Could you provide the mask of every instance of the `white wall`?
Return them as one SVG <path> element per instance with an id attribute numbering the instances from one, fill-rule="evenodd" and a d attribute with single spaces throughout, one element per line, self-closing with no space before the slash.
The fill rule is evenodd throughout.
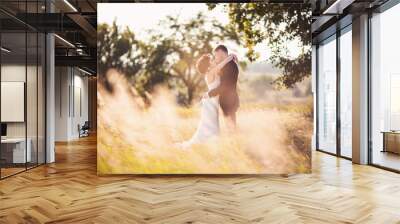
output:
<path id="1" fill-rule="evenodd" d="M 39 163 L 44 163 L 45 155 L 45 141 L 44 137 L 45 133 L 44 126 L 45 126 L 44 107 L 44 80 L 43 81 L 44 76 L 41 66 L 31 65 L 26 66 L 23 64 L 11 63 L 13 64 L 3 64 L 1 67 L 1 82 L 24 82 L 26 85 L 26 108 L 24 101 L 20 113 L 26 113 L 27 118 L 20 122 L 5 122 L 7 125 L 7 137 L 12 138 L 24 138 L 26 135 L 29 140 L 32 153 L 32 161 L 35 162 L 37 158 Z M 14 108 L 6 107 L 2 107 L 1 110 L 11 110 Z M 2 95 L 2 98 L 7 96 Z M 9 111 L 8 112 L 13 113 L 13 111 Z"/>
<path id="2" fill-rule="evenodd" d="M 73 91 L 74 96 L 71 96 L 74 100 L 73 104 L 71 103 L 74 107 L 72 109 L 72 114 L 71 127 L 72 127 L 71 131 L 71 135 L 75 138 L 79 137 L 78 128 L 78 124 L 82 126 L 86 120 L 87 122 L 88 120 L 88 78 L 83 76 L 80 72 L 77 74 L 77 70 L 74 70 L 74 80 L 73 84 L 74 88 L 74 93 Z"/>
<path id="3" fill-rule="evenodd" d="M 12 64 L 6 64 L 1 66 L 1 81 L 16 81 L 25 82 L 25 76 L 26 72 L 25 70 L 26 68 L 24 63 L 24 65 Z M 7 136 L 10 137 L 25 137 L 25 122 L 10 122 L 12 123 L 7 123 Z M 5 110 L 8 108 L 1 108 L 1 110 Z"/>
<path id="4" fill-rule="evenodd" d="M 55 141 L 67 141 L 79 138 L 78 125 L 83 125 L 88 119 L 88 78 L 81 72 L 78 69 L 70 67 L 56 67 L 56 76 L 55 107 Z"/>
<path id="5" fill-rule="evenodd" d="M 25 78 L 26 74 L 26 68 L 29 75 L 36 72 L 36 67 L 27 65 L 29 66 L 14 64 L 5 64 L 1 66 L 1 81 L 7 82 L 10 81 L 26 82 Z M 36 103 L 36 88 L 27 88 L 27 103 L 30 108 L 28 111 L 27 116 L 28 122 L 32 122 L 33 120 L 35 124 L 37 117 L 36 113 L 31 113 L 32 109 L 36 111 L 37 104 Z M 25 137 L 25 122 L 7 122 L 7 137 Z M 36 130 L 36 124 L 33 128 L 33 124 L 28 124 L 28 138 L 30 133 L 29 129 L 32 128 Z M 36 80 L 28 80 L 30 86 L 36 86 Z M 3 110 L 7 110 L 7 108 L 0 108 Z M 34 102 L 34 104 L 30 103 Z"/>
<path id="6" fill-rule="evenodd" d="M 68 140 L 68 124 L 69 110 L 68 112 L 69 105 L 68 100 L 69 102 L 69 96 L 68 96 L 70 80 L 69 72 L 69 68 L 65 67 L 56 67 L 55 70 L 55 141 L 64 141 Z"/>

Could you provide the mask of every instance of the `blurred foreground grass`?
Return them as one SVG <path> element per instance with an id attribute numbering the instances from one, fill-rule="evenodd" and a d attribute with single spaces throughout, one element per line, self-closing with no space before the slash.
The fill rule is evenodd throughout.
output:
<path id="1" fill-rule="evenodd" d="M 126 87 L 118 79 L 114 81 L 117 86 L 112 93 L 106 92 L 99 84 L 98 135 L 98 174 L 105 174 L 231 174 L 266 174 L 305 173 L 310 172 L 311 166 L 312 105 L 312 101 L 294 104 L 276 105 L 265 103 L 242 103 L 237 115 L 238 125 L 238 131 L 234 134 L 228 134 L 224 128 L 222 115 L 220 119 L 222 124 L 221 137 L 201 145 L 196 145 L 189 149 L 182 149 L 174 146 L 174 143 L 188 140 L 195 131 L 199 120 L 199 107 L 185 108 L 175 105 L 168 92 L 162 91 L 155 96 L 151 107 L 144 109 L 138 106 Z"/>

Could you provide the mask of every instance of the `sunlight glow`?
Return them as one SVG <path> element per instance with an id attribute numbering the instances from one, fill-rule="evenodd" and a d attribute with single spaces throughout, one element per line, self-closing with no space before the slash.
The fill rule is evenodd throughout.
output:
<path id="1" fill-rule="evenodd" d="M 158 3 L 98 3 L 98 24 L 104 23 L 111 24 L 115 21 L 118 26 L 123 27 L 127 27 L 134 32 L 137 37 L 144 40 L 148 38 L 148 31 L 154 29 L 158 29 L 160 25 L 160 20 L 170 15 L 177 15 L 182 22 L 189 19 L 200 12 L 202 12 L 210 18 L 215 19 L 224 25 L 229 24 L 229 19 L 222 4 L 213 10 L 208 10 L 208 6 L 203 3 L 170 3 L 166 4 Z M 244 59 L 247 49 L 234 43 L 226 42 L 225 45 L 240 57 Z M 255 45 L 255 50 L 260 54 L 260 58 L 264 60 L 270 56 L 270 50 L 266 44 L 266 43 Z M 288 46 L 290 57 L 297 57 L 301 52 L 298 41 L 288 41 Z"/>

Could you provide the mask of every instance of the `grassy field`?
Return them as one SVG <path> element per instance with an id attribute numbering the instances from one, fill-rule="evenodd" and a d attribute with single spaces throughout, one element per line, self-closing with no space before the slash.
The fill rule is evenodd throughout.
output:
<path id="1" fill-rule="evenodd" d="M 188 108 L 179 107 L 174 102 L 174 98 L 168 91 L 161 89 L 154 94 L 151 107 L 143 107 L 139 99 L 132 97 L 131 90 L 122 76 L 115 74 L 109 78 L 113 86 L 113 93 L 107 92 L 99 82 L 98 89 L 98 174 L 105 174 L 250 174 L 274 174 L 310 172 L 311 160 L 310 145 L 312 129 L 312 102 L 308 100 L 301 103 L 281 105 L 274 105 L 266 103 L 242 103 L 237 115 L 238 119 L 238 131 L 234 134 L 225 134 L 223 120 L 221 116 L 222 135 L 218 138 L 208 143 L 194 146 L 188 149 L 184 149 L 174 146 L 175 143 L 188 140 L 195 131 L 199 118 L 199 105 Z"/>

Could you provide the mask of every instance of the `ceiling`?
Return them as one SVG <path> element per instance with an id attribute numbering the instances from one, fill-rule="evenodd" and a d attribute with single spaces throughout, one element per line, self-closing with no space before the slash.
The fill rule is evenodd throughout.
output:
<path id="1" fill-rule="evenodd" d="M 17 61 L 23 59 L 26 55 L 28 59 L 34 57 L 37 49 L 31 42 L 32 37 L 37 35 L 36 33 L 50 32 L 55 33 L 55 43 L 56 65 L 65 66 L 77 66 L 96 75 L 96 54 L 97 4 L 97 0 L 48 0 L 46 5 L 46 0 L 36 0 L 32 1 L 20 0 L 0 0 L 0 24 L 2 32 L 2 45 L 13 50 L 7 54 L 8 61 Z M 25 34 L 26 30 L 28 47 L 25 50 Z M 34 35 L 29 35 L 31 31 Z"/>
<path id="2" fill-rule="evenodd" d="M 4 39 L 3 45 L 14 49 L 13 53 L 8 54 L 16 56 L 26 54 L 24 46 L 25 42 L 23 37 L 26 30 L 29 32 L 54 32 L 56 35 L 55 41 L 56 65 L 65 66 L 78 66 L 96 75 L 96 40 L 97 18 L 97 3 L 110 2 L 149 2 L 147 1 L 86 0 L 36 0 L 32 1 L 22 0 L 0 0 L 0 24 Z M 332 6 L 336 2 L 337 7 L 343 5 L 347 6 L 339 11 L 352 10 L 352 13 L 357 10 L 364 10 L 372 4 L 381 4 L 386 0 L 355 0 L 355 1 L 343 0 L 329 1 L 323 0 L 312 1 L 313 9 L 313 36 L 317 36 L 328 27 L 332 26 L 336 21 L 342 18 L 344 14 L 331 16 L 323 15 L 327 9 Z M 27 52 L 29 57 L 30 53 L 34 51 L 31 44 L 28 44 Z M 330 3 L 321 8 L 323 1 Z M 349 4 L 337 4 L 343 1 L 349 2 Z M 280 0 L 276 0 L 273 2 L 285 2 Z M 301 0 L 292 2 L 303 2 Z"/>

